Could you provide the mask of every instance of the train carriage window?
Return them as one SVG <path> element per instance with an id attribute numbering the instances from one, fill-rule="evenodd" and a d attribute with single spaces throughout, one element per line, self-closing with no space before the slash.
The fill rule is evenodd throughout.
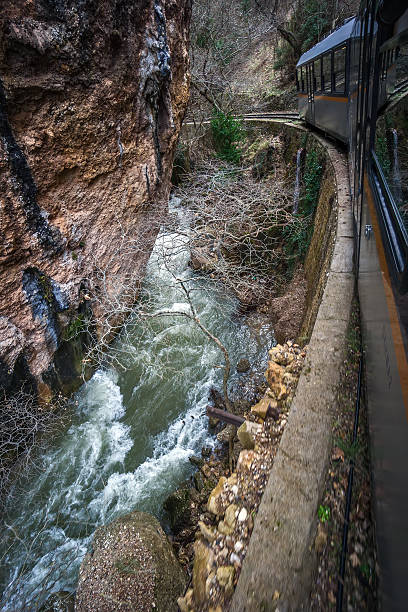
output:
<path id="1" fill-rule="evenodd" d="M 300 82 L 299 77 L 300 71 L 298 68 L 296 71 L 296 88 L 298 92 L 300 89 Z"/>
<path id="2" fill-rule="evenodd" d="M 314 86 L 315 91 L 321 91 L 322 87 L 321 78 L 321 59 L 319 59 L 314 62 L 314 82 L 315 88 Z"/>
<path id="3" fill-rule="evenodd" d="M 331 83 L 331 75 L 332 71 L 331 58 L 331 53 L 330 53 L 323 56 L 322 60 L 323 64 L 323 85 L 322 89 L 326 92 L 330 92 L 332 88 Z"/>
<path id="4" fill-rule="evenodd" d="M 335 91 L 340 93 L 344 93 L 345 89 L 345 81 L 346 59 L 346 48 L 345 46 L 341 48 L 334 51 L 334 87 Z"/>

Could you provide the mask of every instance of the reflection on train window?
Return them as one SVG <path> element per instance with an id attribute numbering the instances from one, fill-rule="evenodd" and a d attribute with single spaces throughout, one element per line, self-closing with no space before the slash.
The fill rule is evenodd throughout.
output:
<path id="1" fill-rule="evenodd" d="M 344 93 L 345 87 L 345 66 L 346 56 L 346 48 L 345 46 L 341 48 L 334 51 L 334 88 L 336 92 Z"/>
<path id="2" fill-rule="evenodd" d="M 375 151 L 395 203 L 401 215 L 404 225 L 408 231 L 408 125 L 405 118 L 408 113 L 408 101 L 401 101 L 397 106 L 389 111 L 386 116 L 382 116 L 377 122 L 375 147 Z"/>
<path id="3" fill-rule="evenodd" d="M 304 73 L 304 69 L 302 66 L 300 69 L 300 91 L 304 92 L 305 90 L 305 81 L 304 77 L 305 77 Z"/>
<path id="4" fill-rule="evenodd" d="M 395 86 L 397 87 L 408 81 L 408 43 L 396 49 L 396 67 Z"/>
<path id="5" fill-rule="evenodd" d="M 314 62 L 314 82 L 315 88 L 314 86 L 315 91 L 321 91 L 322 88 L 321 83 L 321 59 L 319 59 Z"/>
<path id="6" fill-rule="evenodd" d="M 385 80 L 387 76 L 387 70 L 386 53 L 383 53 L 380 58 L 381 80 Z"/>
<path id="7" fill-rule="evenodd" d="M 323 62 L 323 90 L 327 92 L 331 92 L 331 74 L 332 70 L 331 65 L 331 53 L 328 54 L 323 56 L 322 60 Z"/>

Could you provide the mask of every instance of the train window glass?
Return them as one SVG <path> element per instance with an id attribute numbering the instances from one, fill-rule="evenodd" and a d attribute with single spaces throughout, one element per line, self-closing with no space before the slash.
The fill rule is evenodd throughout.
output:
<path id="1" fill-rule="evenodd" d="M 305 91 L 304 74 L 304 67 L 301 67 L 300 70 L 300 91 L 304 92 Z"/>
<path id="2" fill-rule="evenodd" d="M 384 80 L 386 79 L 387 75 L 387 70 L 386 53 L 383 53 L 381 56 L 380 62 L 381 72 L 381 79 Z"/>
<path id="3" fill-rule="evenodd" d="M 390 87 L 390 94 L 393 90 L 394 86 L 397 87 L 404 85 L 408 82 L 408 44 L 404 44 L 397 48 L 395 55 L 395 74 L 392 75 L 394 81 Z"/>
<path id="4" fill-rule="evenodd" d="M 296 88 L 298 92 L 300 87 L 299 82 L 299 75 L 300 71 L 298 68 L 296 71 Z"/>
<path id="5" fill-rule="evenodd" d="M 324 55 L 322 59 L 323 65 L 323 90 L 326 92 L 330 92 L 332 87 L 331 86 L 331 74 L 332 70 L 331 65 L 331 53 Z"/>
<path id="6" fill-rule="evenodd" d="M 314 69 L 315 87 L 315 91 L 321 91 L 322 87 L 321 80 L 321 59 L 319 59 L 314 62 Z"/>
<path id="7" fill-rule="evenodd" d="M 387 183 L 406 229 L 408 230 L 408 126 L 402 118 L 407 111 L 408 106 L 408 102 L 400 102 L 397 106 L 391 109 L 386 115 L 379 118 L 376 125 L 376 130 L 375 151 Z"/>
<path id="8" fill-rule="evenodd" d="M 336 92 L 344 93 L 345 89 L 345 79 L 346 57 L 346 48 L 345 46 L 341 48 L 334 51 L 334 88 Z"/>

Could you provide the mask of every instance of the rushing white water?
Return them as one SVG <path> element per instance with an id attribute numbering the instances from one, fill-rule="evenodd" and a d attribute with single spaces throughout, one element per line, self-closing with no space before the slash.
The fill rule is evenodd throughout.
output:
<path id="1" fill-rule="evenodd" d="M 399 163 L 398 150 L 398 134 L 396 129 L 392 129 L 393 139 L 393 155 L 392 178 L 393 194 L 397 204 L 402 204 L 402 189 L 400 169 Z"/>
<path id="2" fill-rule="evenodd" d="M 128 368 L 120 374 L 112 368 L 97 371 L 89 382 L 84 385 L 75 397 L 75 416 L 68 429 L 60 434 L 42 459 L 42 468 L 27 474 L 23 483 L 11 494 L 7 509 L 2 541 L 2 581 L 5 588 L 1 605 L 3 610 L 38 609 L 52 592 L 75 589 L 79 567 L 96 527 L 134 509 L 149 511 L 161 518 L 163 500 L 184 480 L 192 475 L 191 455 L 200 453 L 202 447 L 215 445 L 209 433 L 205 410 L 211 385 L 220 386 L 222 357 L 216 346 L 187 318 L 174 316 L 154 319 L 149 327 L 135 323 L 129 343 L 129 334 L 118 341 Z M 247 356 L 258 370 L 265 364 L 268 345 L 260 342 L 236 315 L 236 300 L 216 292 L 204 278 L 194 284 L 194 303 L 203 322 L 220 337 L 229 349 L 233 364 L 242 356 Z M 159 310 L 188 311 L 189 307 L 173 276 L 189 282 L 193 274 L 188 265 L 189 254 L 182 234 L 161 232 L 149 262 L 146 282 L 151 298 L 150 309 Z M 179 215 L 182 229 L 188 228 L 188 215 L 176 206 L 173 213 Z M 265 333 L 268 343 L 273 340 Z"/>
<path id="3" fill-rule="evenodd" d="M 298 211 L 300 192 L 300 184 L 301 162 L 301 158 L 303 149 L 301 148 L 297 151 L 296 164 L 296 171 L 295 184 L 293 200 L 293 207 L 292 211 L 295 215 Z"/>

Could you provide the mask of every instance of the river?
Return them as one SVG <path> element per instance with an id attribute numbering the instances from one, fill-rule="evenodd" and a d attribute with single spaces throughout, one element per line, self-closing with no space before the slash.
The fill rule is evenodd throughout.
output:
<path id="1" fill-rule="evenodd" d="M 124 355 L 125 369 L 109 366 L 99 369 L 72 399 L 73 417 L 68 426 L 54 439 L 40 459 L 39 466 L 27 471 L 11 492 L 7 504 L 1 545 L 3 598 L 2 610 L 38 609 L 52 592 L 75 590 L 79 567 L 96 527 L 134 509 L 148 511 L 163 520 L 162 505 L 167 496 L 194 472 L 188 457 L 200 454 L 202 446 L 214 447 L 215 441 L 209 432 L 205 410 L 210 389 L 214 385 L 221 390 L 223 354 L 187 317 L 155 317 L 147 326 L 136 317 L 130 332 L 117 340 L 116 349 Z M 247 357 L 256 371 L 262 371 L 266 364 L 267 350 L 272 344 L 271 330 L 265 327 L 256 335 L 238 315 L 238 305 L 235 299 L 216 289 L 210 279 L 197 280 L 188 265 L 189 253 L 184 237 L 190 217 L 178 201 L 173 201 L 171 212 L 179 218 L 182 233 L 161 230 L 148 265 L 145 284 L 151 298 L 149 309 L 189 310 L 189 306 L 174 277 L 182 279 L 194 287 L 193 300 L 203 322 L 228 348 L 233 366 L 232 387 L 237 384 L 236 363 L 242 357 Z"/>

